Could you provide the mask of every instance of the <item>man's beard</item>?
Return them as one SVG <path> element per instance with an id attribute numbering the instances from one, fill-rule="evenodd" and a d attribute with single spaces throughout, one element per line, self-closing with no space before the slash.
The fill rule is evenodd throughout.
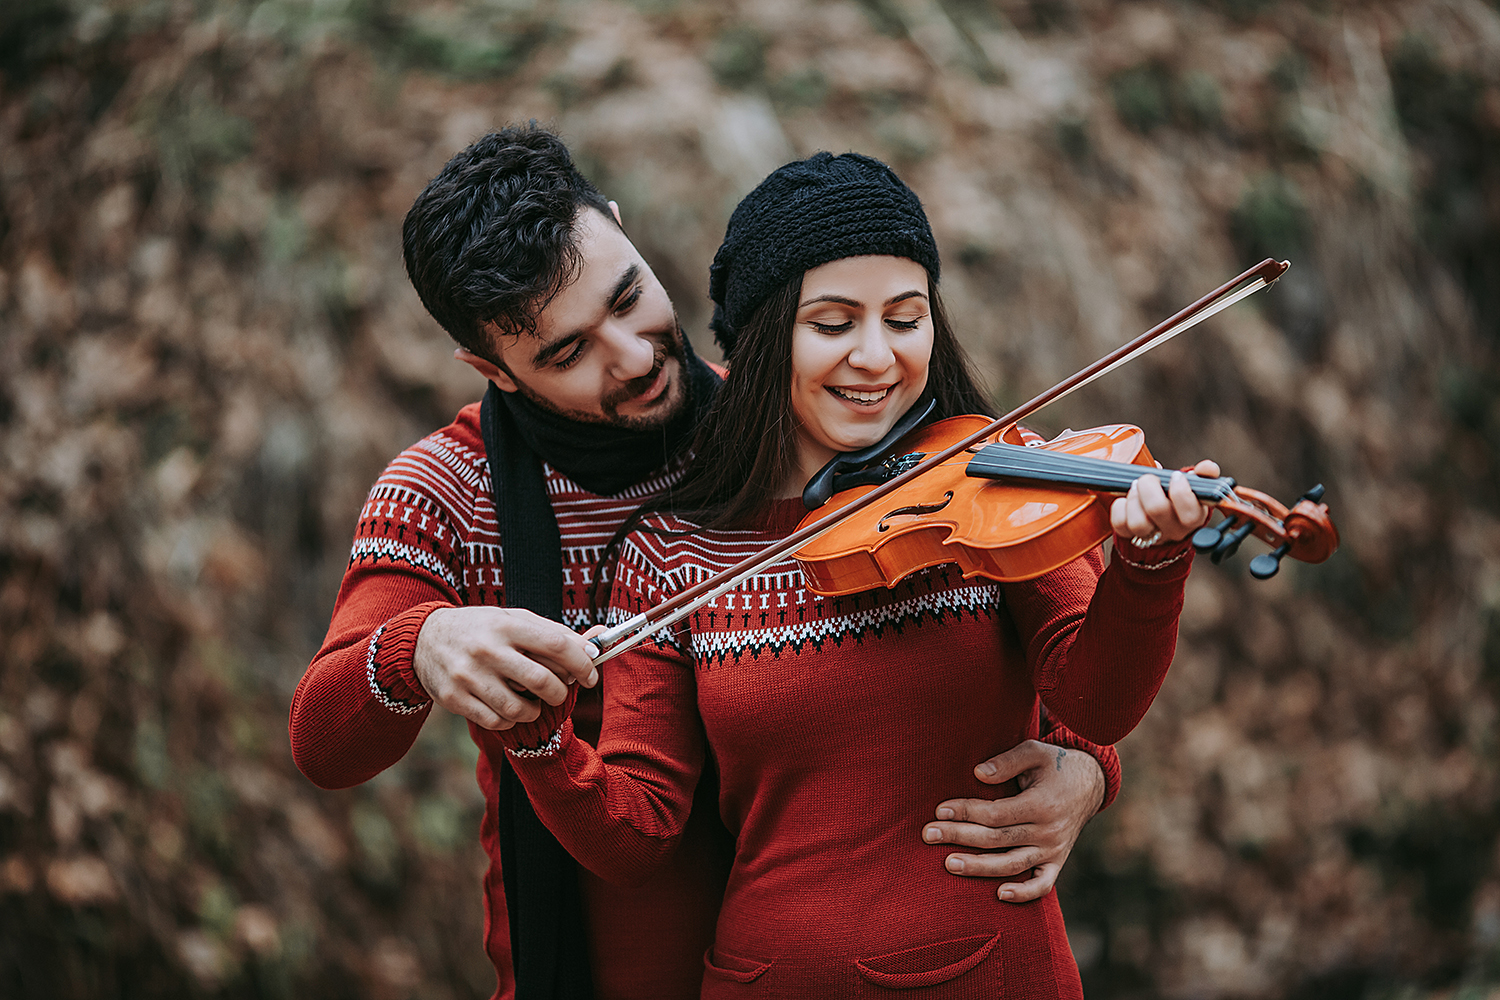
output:
<path id="1" fill-rule="evenodd" d="M 563 408 L 536 393 L 512 375 L 512 379 L 521 395 L 542 410 L 578 422 L 609 426 L 632 431 L 654 430 L 665 425 L 678 415 L 687 402 L 687 373 L 686 336 L 674 312 L 672 329 L 661 331 L 664 335 L 656 346 L 652 369 L 649 373 L 629 381 L 600 400 L 602 414 Z M 617 409 L 648 391 L 656 381 L 669 358 L 679 361 L 679 372 L 674 384 L 663 389 L 663 396 L 677 395 L 676 400 L 666 399 L 656 411 L 635 417 L 621 417 Z"/>

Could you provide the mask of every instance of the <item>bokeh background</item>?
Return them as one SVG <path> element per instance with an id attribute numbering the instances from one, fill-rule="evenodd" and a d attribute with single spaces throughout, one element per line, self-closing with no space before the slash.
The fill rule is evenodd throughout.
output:
<path id="1" fill-rule="evenodd" d="M 945 257 L 944 293 L 999 402 L 1018 402 L 1269 254 L 1295 263 L 1281 284 L 1038 417 L 1041 430 L 1134 421 L 1169 465 L 1214 455 L 1239 479 L 1288 499 L 1322 481 L 1344 538 L 1335 559 L 1253 584 L 1243 562 L 1194 569 L 1177 662 L 1156 707 L 1124 745 L 1125 794 L 1089 828 L 1064 878 L 1063 901 L 1090 998 L 1464 998 L 1500 995 L 1500 800 L 1496 713 L 1500 665 L 1500 13 L 1483 0 L 991 0 L 142 0 L 3 0 L 0 34 L 0 995 L 7 997 L 483 997 L 493 982 L 482 952 L 474 753 L 461 726 L 435 715 L 407 760 L 362 788 L 323 794 L 292 767 L 284 726 L 291 692 L 321 638 L 365 492 L 386 461 L 481 392 L 415 298 L 400 267 L 399 224 L 414 196 L 450 155 L 493 125 L 536 117 L 562 132 L 666 284 L 706 353 L 706 268 L 735 199 L 780 162 L 821 149 L 866 151 L 890 160 L 926 201 Z"/>

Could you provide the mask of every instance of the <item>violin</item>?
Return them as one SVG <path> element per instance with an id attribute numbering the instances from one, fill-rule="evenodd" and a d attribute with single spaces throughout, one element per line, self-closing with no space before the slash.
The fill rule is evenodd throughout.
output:
<path id="1" fill-rule="evenodd" d="M 596 664 L 621 653 L 791 554 L 798 559 L 811 590 L 831 597 L 891 585 L 910 574 L 937 564 L 957 562 L 965 575 L 1017 581 L 1038 577 L 1075 559 L 1111 535 L 1107 497 L 1125 492 L 1140 475 L 1159 475 L 1165 487 L 1172 473 L 1157 467 L 1139 428 L 1121 424 L 1065 434 L 1038 447 L 1022 445 L 1018 421 L 1276 281 L 1291 264 L 1267 259 L 1136 338 L 1002 417 L 958 416 L 921 427 L 928 414 L 914 406 L 881 442 L 858 453 L 835 458 L 809 482 L 803 501 L 813 510 L 794 532 L 754 556 L 589 639 Z M 1219 524 L 1198 529 L 1191 543 L 1217 563 L 1233 554 L 1251 533 L 1274 547 L 1251 562 L 1251 574 L 1261 579 L 1275 575 L 1284 556 L 1316 564 L 1331 556 L 1339 541 L 1318 485 L 1289 507 L 1228 477 L 1186 475 L 1196 496 L 1226 514 Z M 871 466 L 894 447 L 897 454 Z"/>
<path id="2" fill-rule="evenodd" d="M 794 552 L 811 590 L 828 597 L 894 585 L 910 573 L 944 563 L 956 563 L 965 575 L 1004 581 L 1030 580 L 1071 562 L 1112 535 L 1108 498 L 1126 493 L 1139 476 L 1154 474 L 1168 487 L 1172 472 L 1156 467 L 1139 427 L 1121 424 L 1068 432 L 1037 446 L 1026 446 L 1015 423 L 987 436 L 888 494 L 881 503 L 863 507 L 843 519 L 837 532 L 824 533 Z M 1338 537 L 1318 486 L 1303 496 L 1291 510 L 1264 493 L 1238 486 L 1232 478 L 1185 474 L 1194 495 L 1227 515 L 1221 525 L 1196 532 L 1193 545 L 1219 563 L 1252 533 L 1274 547 L 1251 562 L 1251 574 L 1262 579 L 1275 575 L 1284 556 L 1315 563 L 1325 560 L 1337 547 Z M 989 425 L 986 416 L 960 416 L 939 421 L 903 436 L 886 467 L 908 467 Z M 868 483 L 839 492 L 805 519 L 803 525 L 851 504 L 876 487 Z"/>

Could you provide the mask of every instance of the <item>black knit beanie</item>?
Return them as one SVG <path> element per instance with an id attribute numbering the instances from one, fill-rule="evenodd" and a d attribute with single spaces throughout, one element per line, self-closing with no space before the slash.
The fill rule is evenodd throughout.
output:
<path id="1" fill-rule="evenodd" d="M 925 267 L 935 284 L 939 276 L 939 257 L 929 222 L 918 198 L 886 164 L 862 154 L 821 152 L 777 169 L 741 201 L 732 215 L 710 270 L 710 296 L 715 304 L 711 327 L 727 358 L 733 350 L 738 332 L 767 298 L 794 277 L 818 265 L 851 256 L 888 255 L 911 259 Z"/>

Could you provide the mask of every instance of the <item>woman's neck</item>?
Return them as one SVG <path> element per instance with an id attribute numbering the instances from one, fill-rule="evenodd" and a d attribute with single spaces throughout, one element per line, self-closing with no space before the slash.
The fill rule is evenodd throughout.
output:
<path id="1" fill-rule="evenodd" d="M 808 482 L 830 461 L 838 454 L 831 448 L 809 439 L 799 431 L 797 438 L 797 460 L 792 471 L 776 494 L 778 499 L 802 496 Z"/>

